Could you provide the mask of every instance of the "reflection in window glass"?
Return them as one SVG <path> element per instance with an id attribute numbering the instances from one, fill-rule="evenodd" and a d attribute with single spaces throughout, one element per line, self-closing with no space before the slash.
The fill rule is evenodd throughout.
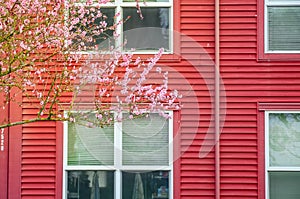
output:
<path id="1" fill-rule="evenodd" d="M 122 172 L 122 198 L 125 199 L 138 199 L 142 198 L 147 199 L 169 199 L 169 171 L 154 171 L 152 172 Z"/>
<path id="2" fill-rule="evenodd" d="M 300 156 L 299 158 L 300 150 L 300 114 L 294 113 L 270 113 L 269 118 L 269 149 L 270 147 L 269 156 L 269 166 L 279 166 L 283 167 L 292 166 L 300 166 Z"/>
<path id="3" fill-rule="evenodd" d="M 114 199 L 114 172 L 112 171 L 95 171 L 88 170 L 84 171 L 68 171 L 67 174 L 68 178 L 67 179 L 68 190 L 67 191 L 67 198 L 70 199 L 91 199 L 89 198 L 98 199 L 102 198 L 107 199 Z"/>
<path id="4" fill-rule="evenodd" d="M 124 41 L 127 41 L 125 48 L 127 50 L 133 49 L 138 50 L 156 50 L 160 48 L 164 48 L 166 52 L 170 50 L 170 43 L 169 20 L 170 8 L 159 7 L 161 8 L 142 8 L 143 19 L 142 20 L 137 12 L 136 8 L 123 8 L 123 19 L 130 18 L 124 24 L 123 28 L 124 34 Z"/>

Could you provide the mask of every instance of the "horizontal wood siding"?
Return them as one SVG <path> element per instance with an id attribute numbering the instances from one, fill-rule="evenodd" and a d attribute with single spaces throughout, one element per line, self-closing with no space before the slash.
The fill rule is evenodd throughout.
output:
<path id="1" fill-rule="evenodd" d="M 256 84 L 266 76 L 266 71 L 261 73 L 256 60 L 256 25 L 257 19 L 256 4 L 256 0 L 242 1 L 220 0 L 220 40 L 221 76 L 225 86 L 227 101 L 227 108 L 226 121 L 221 136 L 220 146 L 221 168 L 220 174 L 221 176 L 221 199 L 241 199 L 245 198 L 250 199 L 258 199 L 258 181 L 257 138 L 257 129 L 256 102 L 265 92 L 269 88 Z M 256 82 L 254 85 L 252 80 Z M 276 91 L 272 92 L 276 95 Z"/>
<path id="2" fill-rule="evenodd" d="M 260 194 L 258 189 L 259 179 L 263 179 L 263 176 L 258 176 L 258 164 L 263 164 L 263 162 L 258 162 L 258 153 L 263 154 L 265 151 L 257 151 L 258 137 L 257 102 L 292 102 L 299 101 L 300 93 L 300 74 L 299 62 L 290 62 L 286 61 L 278 62 L 257 62 L 258 55 L 257 54 L 257 0 L 242 1 L 226 0 L 221 0 L 220 21 L 221 28 L 220 32 L 221 50 L 221 76 L 224 83 L 227 97 L 227 108 L 226 121 L 221 136 L 221 199 L 241 199 L 245 198 L 250 199 L 264 198 L 264 189 Z"/>
<path id="3" fill-rule="evenodd" d="M 214 133 L 208 128 L 213 117 L 212 107 L 213 99 L 213 93 L 208 93 L 208 87 L 213 88 L 214 75 L 213 70 L 214 66 L 213 62 L 214 56 L 214 0 L 181 0 L 181 10 L 180 27 L 181 34 L 188 36 L 202 47 L 203 47 L 207 54 L 199 57 L 200 51 L 184 39 L 181 42 L 181 55 L 190 62 L 192 60 L 196 62 L 200 62 L 200 69 L 195 65 L 190 65 L 183 62 L 179 64 L 181 68 L 177 71 L 187 70 L 189 73 L 184 73 L 185 77 L 189 80 L 196 92 L 197 102 L 190 103 L 191 109 L 189 109 L 189 103 L 184 103 L 181 118 L 181 148 L 184 153 L 181 157 L 180 166 L 181 171 L 180 188 L 181 189 L 180 196 L 181 199 L 211 199 L 215 198 L 215 177 L 214 150 L 210 151 L 211 146 L 207 146 L 209 150 L 204 152 L 205 156 L 200 158 L 199 153 L 201 146 L 207 142 L 207 133 Z M 193 110 L 199 108 L 198 115 L 194 115 Z M 196 78 L 191 78 L 191 74 L 195 74 Z M 204 62 L 208 63 L 205 70 L 205 66 Z M 209 80 L 206 83 L 203 79 Z M 198 107 L 194 105 L 198 102 Z M 196 67 L 198 71 L 193 70 Z"/>
<path id="4" fill-rule="evenodd" d="M 30 124 L 23 125 L 22 148 L 22 156 L 21 189 L 22 199 L 39 199 L 48 198 L 46 199 L 56 198 L 56 165 L 60 163 L 56 161 L 56 122 L 39 122 Z M 30 107 L 35 107 L 31 104 L 24 103 L 23 107 L 23 119 L 28 119 L 35 115 L 38 110 Z"/>
<path id="5" fill-rule="evenodd" d="M 264 153 L 257 149 L 258 139 L 257 102 L 300 102 L 300 62 L 257 62 L 257 0 L 238 1 L 234 0 L 220 0 L 220 73 L 222 80 L 221 91 L 226 93 L 226 112 L 225 119 L 220 138 L 220 171 L 221 199 L 260 199 L 258 188 L 259 184 L 258 164 L 262 164 L 258 159 L 258 153 Z M 215 199 L 215 150 L 212 146 L 214 139 L 214 129 L 209 128 L 214 118 L 213 107 L 214 93 L 208 92 L 214 87 L 214 74 L 213 70 L 215 55 L 215 28 L 215 7 L 214 0 L 180 0 L 179 30 L 181 34 L 186 35 L 195 41 L 183 36 L 179 42 L 182 59 L 178 62 L 163 63 L 167 69 L 172 69 L 169 73 L 170 79 L 169 83 L 171 89 L 178 89 L 184 96 L 181 101 L 183 106 L 180 112 L 179 130 L 180 136 L 179 149 L 179 153 L 176 157 L 178 169 L 176 178 L 176 194 L 175 199 Z M 61 186 L 60 177 L 56 176 L 62 165 L 57 155 L 62 153 L 61 146 L 57 149 L 58 133 L 55 121 L 23 125 L 22 148 L 21 194 L 23 199 L 60 198 Z M 23 105 L 23 119 L 27 119 L 37 112 L 29 101 L 25 101 Z M 195 48 L 192 43 L 197 43 L 204 51 Z M 204 157 L 198 156 L 201 148 Z M 69 96 L 63 96 L 67 102 Z M 192 63 L 198 63 L 197 67 Z"/>

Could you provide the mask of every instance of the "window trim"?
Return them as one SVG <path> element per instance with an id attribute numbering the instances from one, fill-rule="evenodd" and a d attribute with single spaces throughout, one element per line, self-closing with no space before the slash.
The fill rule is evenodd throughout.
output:
<path id="1" fill-rule="evenodd" d="M 265 147 L 264 155 L 265 154 L 265 197 L 266 199 L 270 199 L 269 180 L 269 172 L 272 171 L 279 171 L 277 172 L 284 171 L 289 171 L 293 172 L 300 171 L 300 167 L 282 167 L 270 166 L 269 163 L 270 162 L 269 157 L 270 148 L 269 145 L 269 117 L 270 113 L 300 113 L 300 110 L 268 110 L 264 112 L 265 123 L 264 126 L 265 131 L 264 135 Z"/>
<path id="2" fill-rule="evenodd" d="M 272 0 L 264 0 L 262 1 L 258 1 L 257 6 L 258 6 L 257 11 L 258 9 L 257 31 L 257 38 L 258 46 L 257 44 L 258 61 L 299 61 L 300 59 L 300 50 L 298 51 L 269 51 L 268 48 L 268 37 L 267 28 L 268 23 L 267 22 L 268 18 L 267 11 L 267 7 L 271 5 L 276 6 L 287 6 L 285 5 L 294 6 L 300 6 L 300 1 L 298 0 L 294 0 L 294 2 L 286 3 L 288 2 L 282 1 L 272 2 Z"/>
<path id="3" fill-rule="evenodd" d="M 169 2 L 147 2 L 146 5 L 142 2 L 139 3 L 140 7 L 160 7 L 156 4 L 159 3 L 163 7 L 170 7 L 170 25 L 169 29 L 170 35 L 169 43 L 170 42 L 170 52 L 164 52 L 160 60 L 163 62 L 180 62 L 180 39 L 178 35 L 180 23 L 180 2 L 173 0 L 169 0 Z M 120 20 L 122 16 L 122 7 L 136 7 L 136 2 L 122 2 L 122 0 L 115 0 L 115 3 L 100 4 L 96 3 L 92 4 L 93 7 L 99 5 L 104 7 L 102 8 L 115 8 L 117 14 L 119 12 L 121 13 L 116 20 Z M 152 55 L 157 53 L 157 51 L 136 51 L 138 52 L 133 52 L 134 56 L 133 58 L 141 57 L 143 59 L 147 58 Z M 81 51 L 75 53 L 79 54 L 86 55 L 95 53 L 95 51 Z M 123 39 L 123 35 L 122 34 L 117 42 L 117 46 L 121 43 Z M 117 27 L 119 33 L 122 33 L 123 25 Z M 83 3 L 75 3 L 79 5 Z M 122 50 L 125 54 L 127 52 Z"/>
<path id="4" fill-rule="evenodd" d="M 300 113 L 300 103 L 297 101 L 276 101 L 270 102 L 259 101 L 257 104 L 257 139 L 258 161 L 258 169 L 257 173 L 258 181 L 258 198 L 261 199 L 265 199 L 266 195 L 265 170 L 266 169 L 265 162 L 265 155 L 266 157 L 265 150 L 265 112 L 268 111 L 299 111 Z"/>
<path id="5" fill-rule="evenodd" d="M 63 122 L 63 151 L 62 186 L 62 198 L 65 199 L 67 198 L 67 171 L 78 170 L 95 170 L 110 171 L 114 171 L 114 199 L 122 199 L 122 171 L 139 171 L 143 172 L 150 171 L 158 171 L 156 170 L 165 171 L 169 171 L 169 199 L 174 199 L 174 165 L 173 161 L 174 161 L 173 157 L 174 153 L 173 139 L 174 133 L 174 115 L 173 111 L 166 111 L 170 116 L 168 125 L 169 135 L 169 155 L 168 153 L 169 158 L 169 162 L 168 166 L 122 166 L 122 159 L 119 157 L 122 157 L 120 146 L 122 149 L 122 122 L 118 122 L 114 123 L 114 145 L 117 144 L 114 148 L 114 165 L 90 166 L 85 165 L 73 166 L 68 166 L 67 162 L 68 152 L 68 121 Z"/>

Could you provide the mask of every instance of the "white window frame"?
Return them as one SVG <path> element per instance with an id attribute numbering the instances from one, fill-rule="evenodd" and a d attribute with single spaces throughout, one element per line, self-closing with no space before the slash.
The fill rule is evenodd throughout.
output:
<path id="1" fill-rule="evenodd" d="M 264 0 L 264 39 L 265 53 L 274 53 L 289 54 L 293 54 L 300 53 L 300 50 L 289 50 L 291 51 L 283 50 L 270 50 L 269 48 L 269 44 L 268 39 L 269 41 L 268 34 L 268 7 L 271 6 L 279 6 L 277 7 L 284 6 L 300 6 L 300 0 Z"/>
<path id="2" fill-rule="evenodd" d="M 149 2 L 143 3 L 143 1 L 139 1 L 139 6 L 142 8 L 148 7 L 146 8 L 155 7 L 166 7 L 170 8 L 169 17 L 170 22 L 169 27 L 169 45 L 170 49 L 169 51 L 165 51 L 164 54 L 173 54 L 174 50 L 174 38 L 173 34 L 174 28 L 174 9 L 173 0 L 169 0 L 169 2 Z M 124 7 L 131 7 L 136 8 L 136 2 L 123 2 L 123 0 L 110 0 L 112 1 L 106 4 L 101 4 L 95 3 L 90 6 L 99 6 L 99 5 L 103 8 L 115 8 L 115 13 L 119 13 L 121 14 L 116 17 L 117 22 L 122 20 L 123 13 L 122 11 Z M 123 36 L 123 25 L 119 25 L 116 30 L 118 34 L 122 35 L 116 40 L 116 46 L 122 46 Z M 156 54 L 158 50 L 153 50 L 155 51 L 135 51 L 132 53 L 137 54 Z M 82 51 L 78 53 L 84 54 L 95 53 L 95 51 Z M 82 3 L 75 3 L 75 7 L 77 5 L 82 5 Z M 120 50 L 124 52 L 123 48 L 119 49 Z"/>
<path id="3" fill-rule="evenodd" d="M 166 111 L 170 117 L 168 125 L 169 133 L 169 162 L 168 166 L 123 166 L 122 163 L 122 122 L 114 122 L 114 141 L 115 145 L 114 150 L 114 165 L 90 166 L 83 165 L 75 166 L 68 166 L 67 162 L 68 152 L 68 123 L 66 120 L 64 123 L 64 136 L 63 157 L 63 199 L 67 198 L 67 171 L 83 170 L 89 170 L 114 171 L 114 199 L 122 199 L 122 171 L 139 172 L 139 171 L 143 172 L 152 171 L 169 171 L 169 199 L 173 199 L 173 178 L 174 180 L 173 171 L 173 111 Z"/>
<path id="4" fill-rule="evenodd" d="M 300 167 L 285 167 L 279 166 L 281 167 L 271 166 L 269 165 L 270 159 L 269 154 L 270 150 L 269 143 L 269 114 L 272 113 L 299 113 L 300 115 L 300 111 L 265 111 L 265 197 L 266 199 L 270 199 L 269 193 L 269 177 L 268 173 L 274 171 L 287 171 L 300 172 Z"/>

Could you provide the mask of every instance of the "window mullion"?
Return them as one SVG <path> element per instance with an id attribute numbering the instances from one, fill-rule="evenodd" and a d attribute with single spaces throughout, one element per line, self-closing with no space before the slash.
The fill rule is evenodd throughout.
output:
<path id="1" fill-rule="evenodd" d="M 169 133 L 168 131 L 169 135 L 169 166 L 172 167 L 173 163 L 173 131 L 174 133 L 173 128 L 173 112 L 169 111 L 171 112 L 168 112 L 168 113 L 170 117 L 168 120 L 169 120 L 168 123 Z"/>
<path id="2" fill-rule="evenodd" d="M 121 194 L 122 190 L 122 183 L 121 172 L 119 169 L 115 171 L 115 199 L 120 199 L 122 198 Z"/>
<path id="3" fill-rule="evenodd" d="M 273 172 L 280 171 L 298 171 L 296 172 L 300 171 L 300 167 L 270 167 L 266 170 L 271 171 L 275 171 Z"/>
<path id="4" fill-rule="evenodd" d="M 142 7 L 171 7 L 172 4 L 169 2 L 150 2 L 142 3 L 144 2 L 139 2 L 139 6 Z M 123 7 L 136 7 L 136 3 L 134 2 L 124 2 L 120 5 Z"/>
<path id="5" fill-rule="evenodd" d="M 114 139 L 115 145 L 114 149 L 115 161 L 115 169 L 116 167 L 115 174 L 115 188 L 114 186 L 115 194 L 115 199 L 120 199 L 122 198 L 121 194 L 122 180 L 121 176 L 122 160 L 122 122 L 116 122 L 114 125 L 114 129 L 115 141 Z M 119 113 L 115 113 L 115 118 L 117 115 Z"/>
<path id="6" fill-rule="evenodd" d="M 115 32 L 116 34 L 116 42 L 115 46 L 116 44 L 116 49 L 120 50 L 121 52 L 122 48 L 122 36 L 123 38 L 122 31 L 122 26 L 123 28 L 122 19 L 123 21 L 122 16 L 122 10 L 120 5 L 121 5 L 120 3 L 116 3 L 116 24 L 117 24 Z"/>
<path id="7" fill-rule="evenodd" d="M 299 5 L 298 6 L 300 5 L 300 1 L 272 1 L 268 0 L 270 1 L 266 1 L 266 5 L 269 6 L 295 6 Z"/>
<path id="8" fill-rule="evenodd" d="M 122 165 L 122 123 L 120 122 L 116 122 L 114 127 L 115 131 L 115 145 L 114 149 L 115 159 L 115 168 L 117 169 L 121 169 Z"/>

